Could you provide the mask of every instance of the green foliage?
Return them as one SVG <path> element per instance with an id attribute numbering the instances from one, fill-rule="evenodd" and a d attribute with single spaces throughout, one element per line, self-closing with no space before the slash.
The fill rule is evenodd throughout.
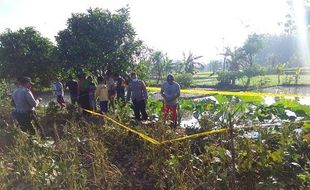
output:
<path id="1" fill-rule="evenodd" d="M 11 79 L 15 79 L 21 76 L 27 76 L 31 77 L 39 85 L 48 86 L 51 78 L 58 69 L 55 63 L 55 47 L 49 39 L 42 37 L 40 33 L 31 27 L 26 27 L 15 32 L 8 30 L 0 35 L 0 56 L 1 60 L 0 69 L 0 74 L 1 78 Z"/>
<path id="2" fill-rule="evenodd" d="M 195 55 L 191 52 L 190 51 L 187 57 L 185 53 L 183 53 L 183 58 L 182 62 L 179 63 L 183 69 L 184 74 L 185 73 L 189 73 L 193 75 L 198 71 L 196 70 L 203 67 L 203 66 L 199 61 L 198 63 L 198 59 L 202 58 L 202 56 L 193 56 Z"/>
<path id="3" fill-rule="evenodd" d="M 235 85 L 235 81 L 238 79 L 242 78 L 244 75 L 244 73 L 239 71 L 221 71 L 217 73 L 217 80 L 219 81 L 219 85 Z"/>
<path id="4" fill-rule="evenodd" d="M 116 108 L 115 113 L 117 116 L 117 120 L 121 122 L 125 122 L 130 120 L 131 112 L 132 112 L 131 105 L 131 104 L 124 102 L 121 100 L 120 101 L 116 101 L 116 105 L 115 103 Z"/>
<path id="5" fill-rule="evenodd" d="M 212 60 L 207 64 L 206 69 L 214 73 L 218 72 L 221 68 L 222 70 L 221 66 L 222 68 L 222 62 L 218 60 Z"/>
<path id="6" fill-rule="evenodd" d="M 156 84 L 159 84 L 159 82 L 163 81 L 163 80 L 170 72 L 171 74 L 175 66 L 172 61 L 168 56 L 168 55 L 160 51 L 156 51 L 151 53 L 149 60 L 151 68 L 150 67 L 152 75 L 156 78 Z"/>
<path id="7" fill-rule="evenodd" d="M 175 77 L 175 81 L 178 82 L 181 88 L 186 88 L 190 87 L 191 83 L 192 85 L 193 79 L 193 75 L 189 73 L 183 73 L 181 74 L 177 74 Z"/>
<path id="8" fill-rule="evenodd" d="M 55 114 L 61 110 L 60 106 L 58 105 L 59 104 L 53 101 L 50 101 L 47 106 L 46 110 L 46 114 L 54 115 Z"/>
<path id="9" fill-rule="evenodd" d="M 138 64 L 132 66 L 132 70 L 137 74 L 138 78 L 145 81 L 146 80 L 150 78 L 150 65 L 149 61 L 145 60 L 141 60 Z"/>
<path id="10" fill-rule="evenodd" d="M 121 128 L 112 122 L 104 120 L 104 125 L 97 125 L 95 121 L 102 118 L 92 117 L 72 119 L 65 122 L 63 129 L 64 135 L 54 144 L 34 138 L 29 139 L 14 126 L 0 125 L 0 188 L 5 189 L 18 189 L 22 188 L 33 189 L 95 189 L 99 188 L 110 189 L 204 189 L 231 189 L 233 180 L 231 166 L 235 167 L 236 182 L 237 189 L 306 189 L 309 185 L 309 169 L 310 165 L 309 154 L 309 125 L 298 122 L 290 122 L 299 117 L 309 118 L 309 106 L 301 105 L 291 100 L 282 100 L 270 106 L 263 105 L 259 99 L 243 98 L 228 96 L 215 95 L 214 99 L 192 100 L 180 100 L 180 110 L 184 112 L 191 111 L 196 115 L 201 127 L 172 130 L 163 124 L 161 120 L 154 120 L 148 124 L 133 123 L 130 127 L 160 141 L 166 140 L 203 131 L 234 126 L 234 142 L 235 162 L 232 163 L 233 150 L 230 143 L 230 137 L 225 133 L 215 134 L 203 137 L 158 146 L 152 145 L 135 135 Z M 127 117 L 122 117 L 129 114 L 129 107 L 119 104 L 116 115 L 110 116 L 126 124 L 130 123 Z M 161 114 L 162 101 L 148 100 L 148 113 L 153 114 Z M 292 117 L 286 111 L 292 111 L 298 117 Z"/>
<path id="11" fill-rule="evenodd" d="M 276 68 L 276 69 L 278 76 L 278 86 L 280 83 L 280 77 L 283 73 L 284 75 L 284 70 L 286 66 L 286 64 L 284 63 L 280 64 L 278 64 Z"/>
<path id="12" fill-rule="evenodd" d="M 87 13 L 81 13 L 73 14 L 71 18 L 69 18 L 67 23 L 68 25 L 66 29 L 58 33 L 56 40 L 58 44 L 59 56 L 62 63 L 62 67 L 68 69 L 78 70 L 82 68 L 96 75 L 101 74 L 107 70 L 113 73 L 125 73 L 134 61 L 135 56 L 138 56 L 141 44 L 141 41 L 135 39 L 136 34 L 129 20 L 129 8 L 123 8 L 113 13 L 108 10 L 104 10 L 97 8 L 87 10 Z"/>
<path id="13" fill-rule="evenodd" d="M 8 85 L 6 81 L 4 80 L 0 80 L 0 99 L 2 99 L 6 94 L 8 89 Z"/>

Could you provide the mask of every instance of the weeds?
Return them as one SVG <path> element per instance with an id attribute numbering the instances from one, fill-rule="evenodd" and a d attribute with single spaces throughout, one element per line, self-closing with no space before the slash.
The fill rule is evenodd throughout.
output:
<path id="1" fill-rule="evenodd" d="M 84 118 L 80 116 L 78 108 L 72 107 L 67 110 L 55 110 L 40 118 L 52 138 L 54 133 L 58 134 L 57 144 L 34 137 L 28 139 L 10 120 L 9 114 L 4 114 L 10 110 L 7 104 L 2 110 L 6 122 L 1 122 L 0 133 L 0 189 L 7 189 L 231 189 L 232 176 L 229 167 L 231 166 L 232 154 L 229 135 L 225 133 L 202 137 L 185 141 L 159 145 L 152 145 L 132 133 L 126 131 L 114 124 L 99 117 Z M 238 189 L 306 189 L 309 185 L 309 144 L 307 140 L 309 133 L 309 126 L 296 122 L 277 125 L 270 127 L 243 127 L 250 125 L 257 125 L 270 120 L 269 118 L 282 118 L 282 120 L 296 119 L 285 115 L 284 109 L 289 109 L 289 103 L 281 105 L 266 106 L 254 103 L 247 103 L 237 98 L 231 97 L 218 97 L 217 101 L 187 102 L 183 108 L 193 106 L 194 111 L 198 114 L 201 128 L 194 128 L 186 130 L 173 130 L 164 125 L 162 120 L 154 120 L 148 124 L 131 123 L 127 115 L 130 110 L 128 106 L 117 112 L 117 119 L 121 121 L 159 141 L 166 140 L 205 130 L 210 130 L 221 127 L 227 127 L 230 120 L 234 127 L 244 126 L 233 132 L 234 141 L 236 174 L 235 182 Z M 292 110 L 308 118 L 307 108 L 303 107 L 304 112 L 298 111 L 302 107 L 294 103 Z M 159 106 L 154 102 L 149 102 L 155 111 Z M 56 132 L 51 131 L 56 126 Z"/>

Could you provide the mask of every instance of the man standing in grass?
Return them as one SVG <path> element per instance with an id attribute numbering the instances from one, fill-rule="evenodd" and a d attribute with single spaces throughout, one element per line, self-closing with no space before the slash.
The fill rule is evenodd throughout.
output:
<path id="1" fill-rule="evenodd" d="M 109 102 L 108 95 L 108 89 L 106 83 L 106 82 L 103 77 L 98 77 L 97 82 L 98 80 L 98 85 L 95 92 L 95 98 L 98 99 L 99 99 L 100 111 L 103 113 L 107 113 L 108 111 L 108 100 Z"/>
<path id="2" fill-rule="evenodd" d="M 115 81 L 116 79 L 116 90 L 117 100 L 119 101 L 123 101 L 124 103 L 125 99 L 125 80 L 119 75 L 117 75 Z"/>
<path id="3" fill-rule="evenodd" d="M 26 132 L 31 135 L 34 135 L 35 133 L 34 125 L 40 131 L 42 136 L 45 136 L 44 133 L 43 129 L 39 123 L 38 120 L 35 110 L 41 100 L 39 97 L 39 99 L 35 99 L 31 91 L 32 83 L 30 78 L 28 77 L 23 77 L 18 79 L 19 85 L 17 89 L 13 92 L 12 96 L 13 102 L 15 109 L 13 113 L 14 118 L 16 119 L 20 126 L 22 131 Z"/>
<path id="4" fill-rule="evenodd" d="M 77 81 L 73 80 L 73 78 L 74 77 L 70 76 L 69 75 L 67 83 L 64 85 L 69 89 L 71 102 L 73 105 L 76 104 L 77 100 L 78 89 L 78 85 Z"/>
<path id="5" fill-rule="evenodd" d="M 148 97 L 146 88 L 145 83 L 141 80 L 138 79 L 136 73 L 131 73 L 131 80 L 129 83 L 127 93 L 127 99 L 125 100 L 129 101 L 131 97 L 131 99 L 133 104 L 133 108 L 135 117 L 135 120 L 140 121 L 145 121 L 149 118 L 148 117 L 146 110 L 146 102 Z M 142 114 L 142 119 L 140 114 L 140 113 Z"/>
<path id="6" fill-rule="evenodd" d="M 180 86 L 176 81 L 175 83 L 174 78 L 172 74 L 169 74 L 167 77 L 167 81 L 165 81 L 162 85 L 160 93 L 164 100 L 163 111 L 163 116 L 165 120 L 169 120 L 173 122 L 173 127 L 175 128 L 177 124 L 177 112 L 178 100 L 177 100 L 180 95 Z"/>
<path id="7" fill-rule="evenodd" d="M 61 108 L 65 107 L 64 94 L 63 85 L 60 81 L 59 78 L 56 78 L 53 84 L 54 86 L 54 92 L 57 97 L 57 101 L 58 103 L 61 107 Z"/>

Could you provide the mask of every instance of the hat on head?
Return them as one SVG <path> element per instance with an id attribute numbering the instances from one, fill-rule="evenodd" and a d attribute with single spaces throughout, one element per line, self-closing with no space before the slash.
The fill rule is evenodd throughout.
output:
<path id="1" fill-rule="evenodd" d="M 22 77 L 17 80 L 22 84 L 24 84 L 28 83 L 33 84 L 33 82 L 32 82 L 30 77 Z"/>

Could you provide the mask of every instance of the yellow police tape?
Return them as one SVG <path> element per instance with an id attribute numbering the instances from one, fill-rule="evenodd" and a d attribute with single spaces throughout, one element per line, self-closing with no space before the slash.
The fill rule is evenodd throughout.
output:
<path id="1" fill-rule="evenodd" d="M 195 138 L 212 134 L 225 132 L 229 129 L 219 129 L 203 132 L 196 134 L 186 136 L 170 140 L 165 140 L 167 141 L 160 142 L 144 134 L 137 131 L 122 124 L 111 118 L 106 115 L 101 114 L 90 110 L 84 109 L 83 110 L 90 113 L 94 115 L 100 116 L 105 118 L 125 129 L 132 132 L 132 133 L 136 134 L 145 140 L 152 143 L 157 145 L 164 144 L 172 142 L 184 140 L 188 139 Z"/>
<path id="2" fill-rule="evenodd" d="M 185 140 L 199 137 L 204 136 L 205 136 L 217 133 L 222 133 L 227 131 L 230 129 L 214 129 L 216 130 L 207 131 L 195 134 L 189 135 L 182 137 L 180 137 L 175 139 L 163 141 L 162 140 L 161 144 L 169 143 L 177 141 Z"/>
<path id="3" fill-rule="evenodd" d="M 250 92 L 248 91 L 241 92 L 225 91 L 210 90 L 198 89 L 181 89 L 181 93 L 189 94 L 206 95 L 217 95 L 243 96 L 257 96 L 261 97 L 265 96 L 280 97 L 310 97 L 310 95 L 292 94 L 271 93 Z M 160 88 L 156 87 L 147 87 L 147 90 L 154 92 L 160 91 Z"/>
<path id="4" fill-rule="evenodd" d="M 137 131 L 122 124 L 118 122 L 110 117 L 109 117 L 106 115 L 100 114 L 96 112 L 90 110 L 84 109 L 83 110 L 90 113 L 94 115 L 97 115 L 103 117 L 120 126 L 121 127 L 122 127 L 131 132 L 136 134 L 147 141 L 152 142 L 150 143 L 155 144 L 159 145 L 161 143 L 156 140 L 144 134 Z"/>
<path id="5" fill-rule="evenodd" d="M 100 116 L 105 118 L 125 129 L 135 134 L 136 134 L 145 140 L 153 144 L 159 145 L 161 144 L 165 144 L 173 142 L 185 140 L 195 138 L 209 135 L 219 133 L 227 132 L 230 129 L 217 129 L 203 132 L 195 134 L 185 136 L 170 140 L 167 140 L 160 142 L 146 135 L 135 130 L 120 123 L 110 117 L 107 116 L 90 110 L 85 109 L 81 109 L 83 110 L 90 113 L 94 115 Z M 306 123 L 310 123 L 310 120 L 305 120 L 307 121 L 298 121 L 301 122 Z"/>

